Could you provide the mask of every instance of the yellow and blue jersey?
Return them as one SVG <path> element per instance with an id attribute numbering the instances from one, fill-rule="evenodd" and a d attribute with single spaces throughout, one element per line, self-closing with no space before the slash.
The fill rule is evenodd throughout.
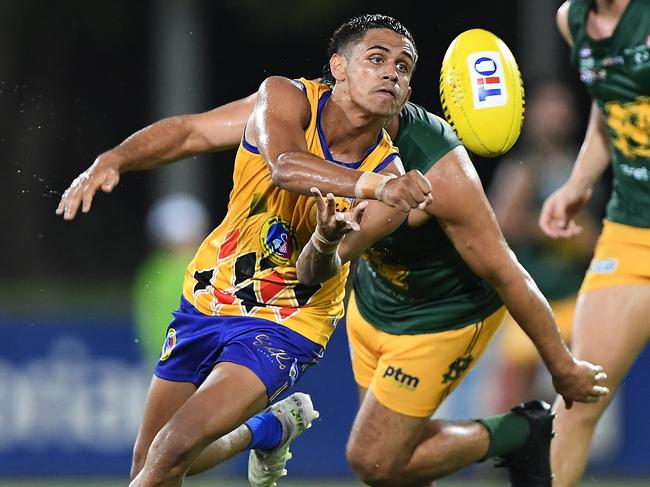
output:
<path id="1" fill-rule="evenodd" d="M 278 322 L 324 347 L 343 314 L 344 289 L 349 270 L 348 264 L 335 276 L 317 286 L 305 286 L 296 279 L 296 262 L 302 248 L 308 241 L 315 227 L 317 215 L 314 199 L 310 196 L 296 194 L 277 187 L 273 182 L 267 166 L 257 148 L 251 145 L 244 137 L 237 151 L 233 175 L 233 184 L 227 213 L 223 221 L 203 242 L 188 267 L 183 287 L 183 296 L 203 314 L 215 316 L 250 316 Z M 321 126 L 321 115 L 332 90 L 326 85 L 300 78 L 300 82 L 311 107 L 311 118 L 305 134 L 308 151 L 333 163 L 360 170 L 379 172 L 397 156 L 397 150 L 383 129 L 377 139 L 361 161 L 354 163 L 342 163 L 333 159 Z M 337 198 L 337 209 L 347 209 L 352 203 L 351 199 Z"/>

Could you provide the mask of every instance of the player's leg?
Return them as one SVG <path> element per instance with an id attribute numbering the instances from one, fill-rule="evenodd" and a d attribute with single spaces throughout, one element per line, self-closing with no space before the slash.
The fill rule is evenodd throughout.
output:
<path id="1" fill-rule="evenodd" d="M 210 443 L 232 431 L 247 419 L 266 406 L 268 400 L 265 385 L 253 371 L 242 365 L 226 362 L 217 364 L 196 392 L 190 396 L 156 435 L 149 449 L 144 467 L 131 483 L 131 487 L 152 485 L 169 486 L 181 485 L 183 477 L 191 464 Z M 244 449 L 248 445 L 237 443 L 231 445 L 235 453 Z"/>
<path id="2" fill-rule="evenodd" d="M 348 444 L 347 455 L 351 465 L 361 480 L 370 485 L 403 486 L 421 486 L 430 485 L 433 480 L 445 476 L 482 459 L 487 452 L 489 444 L 489 435 L 485 427 L 474 421 L 459 421 L 451 422 L 414 417 L 395 412 L 379 402 L 371 391 L 368 391 L 354 423 Z"/>
<path id="3" fill-rule="evenodd" d="M 131 480 L 137 475 L 144 465 L 150 445 L 156 435 L 175 413 L 196 390 L 196 386 L 189 382 L 176 382 L 164 380 L 154 376 L 151 382 L 145 403 L 144 412 L 134 447 L 131 469 Z"/>
<path id="4" fill-rule="evenodd" d="M 446 396 L 455 388 L 478 358 L 502 321 L 504 312 L 501 310 L 485 322 L 459 330 L 433 334 L 404 336 L 389 335 L 375 329 L 360 316 L 352 297 L 346 315 L 355 379 L 360 387 L 360 397 L 365 396 L 353 426 L 347 449 L 348 460 L 359 477 L 369 485 L 429 485 L 432 480 L 444 476 L 485 457 L 491 444 L 489 430 L 484 424 L 474 421 L 452 422 L 428 419 L 432 413 Z M 527 421 L 517 416 L 513 421 L 522 425 L 521 439 L 514 438 L 514 447 L 521 445 L 527 438 Z M 500 425 L 510 424 L 512 419 L 509 415 Z M 506 445 L 501 451 L 494 450 L 495 455 L 509 450 Z"/>
<path id="5" fill-rule="evenodd" d="M 635 359 L 648 341 L 650 333 L 650 285 L 622 285 L 590 290 L 579 297 L 572 339 L 572 350 L 577 357 L 603 366 L 608 376 L 606 384 L 610 389 L 610 395 L 593 404 L 576 403 L 567 411 L 561 398 L 556 401 L 555 407 L 557 415 L 554 426 L 557 435 L 552 444 L 552 463 L 555 476 L 554 486 L 561 487 L 575 486 L 579 483 L 587 463 L 593 433 L 598 421 L 611 399 L 613 394 Z"/>
<path id="6" fill-rule="evenodd" d="M 217 360 L 221 363 L 242 366 L 258 378 L 264 392 L 265 402 L 274 399 L 296 383 L 308 367 L 316 363 L 323 353 L 322 346 L 285 327 L 269 321 L 255 318 L 233 317 L 219 319 L 227 321 L 226 326 L 222 327 L 224 335 L 211 339 L 202 339 L 200 346 L 205 342 L 224 343 L 223 349 L 214 354 L 209 350 L 207 358 L 197 366 L 196 370 L 204 370 Z M 252 485 L 259 486 L 271 485 L 286 472 L 283 466 L 290 457 L 289 446 L 318 416 L 312 405 L 309 395 L 302 393 L 295 393 L 273 404 L 265 411 L 249 419 L 242 426 L 243 420 L 238 422 L 223 435 L 214 436 L 218 431 L 211 431 L 212 441 L 203 447 L 190 464 L 187 473 L 196 474 L 214 466 L 244 449 L 251 449 L 251 460 L 249 464 L 249 477 Z M 266 404 L 253 408 L 257 411 Z M 250 418 L 250 413 L 243 418 Z"/>
<path id="7" fill-rule="evenodd" d="M 315 410 L 308 394 L 297 392 L 270 406 L 261 413 L 254 416 L 228 434 L 214 441 L 203 450 L 190 466 L 187 473 L 188 476 L 199 474 L 223 462 L 245 449 L 252 449 L 249 464 L 249 475 L 256 478 L 250 479 L 251 485 L 271 485 L 280 477 L 286 475 L 285 463 L 292 457 L 288 447 L 298 436 L 311 426 L 313 420 L 318 418 L 318 414 Z M 279 430 L 279 434 L 272 429 Z"/>

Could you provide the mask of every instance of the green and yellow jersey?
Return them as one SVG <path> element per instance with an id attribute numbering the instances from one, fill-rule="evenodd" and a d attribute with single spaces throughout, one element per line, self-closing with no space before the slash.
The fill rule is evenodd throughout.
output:
<path id="1" fill-rule="evenodd" d="M 602 111 L 608 127 L 613 154 L 613 176 L 612 193 L 607 209 L 607 218 L 611 221 L 637 227 L 650 227 L 650 131 L 650 0 L 631 0 L 611 36 L 601 40 L 593 40 L 587 32 L 586 26 L 588 14 L 593 2 L 589 0 L 572 0 L 569 10 L 569 25 L 574 44 L 571 52 L 572 62 L 576 65 L 589 92 Z"/>
<path id="2" fill-rule="evenodd" d="M 502 305 L 500 298 L 490 286 L 471 271 L 435 219 L 413 229 L 405 222 L 392 234 L 376 243 L 357 263 L 353 282 L 357 306 L 362 316 L 375 327 L 390 334 L 420 334 L 459 328 L 478 322 L 490 315 Z M 443 156 L 461 143 L 451 128 L 446 122 L 417 105 L 409 102 L 401 111 L 398 137 L 395 141 L 406 170 L 418 169 L 424 174 Z"/>

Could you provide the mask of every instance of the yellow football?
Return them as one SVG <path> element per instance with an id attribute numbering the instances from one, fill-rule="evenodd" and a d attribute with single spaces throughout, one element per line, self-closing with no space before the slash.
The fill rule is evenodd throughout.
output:
<path id="1" fill-rule="evenodd" d="M 513 54 L 502 40 L 492 33 L 483 29 L 471 29 L 460 34 L 452 41 L 445 54 L 441 67 L 440 88 L 441 103 L 445 117 L 468 150 L 483 157 L 494 157 L 504 154 L 512 147 L 520 135 L 525 107 L 524 90 L 520 72 Z"/>

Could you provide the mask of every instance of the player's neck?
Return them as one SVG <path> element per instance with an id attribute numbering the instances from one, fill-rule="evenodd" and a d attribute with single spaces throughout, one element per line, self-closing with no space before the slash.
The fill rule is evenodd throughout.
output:
<path id="1" fill-rule="evenodd" d="M 345 162 L 355 162 L 359 160 L 366 154 L 368 149 L 375 143 L 379 134 L 387 122 L 386 117 L 370 115 L 357 107 L 352 106 L 347 99 L 341 100 L 331 96 L 321 115 L 321 126 L 330 150 L 336 159 Z"/>
<path id="2" fill-rule="evenodd" d="M 630 1 L 631 0 L 595 0 L 592 10 L 589 13 L 587 23 L 587 31 L 590 37 L 595 40 L 600 40 L 608 38 L 612 36 L 622 16 Z"/>
<path id="3" fill-rule="evenodd" d="M 596 15 L 600 17 L 604 17 L 608 19 L 614 19 L 617 21 L 619 20 L 626 8 L 630 2 L 630 0 L 595 0 L 594 10 L 593 10 Z"/>

